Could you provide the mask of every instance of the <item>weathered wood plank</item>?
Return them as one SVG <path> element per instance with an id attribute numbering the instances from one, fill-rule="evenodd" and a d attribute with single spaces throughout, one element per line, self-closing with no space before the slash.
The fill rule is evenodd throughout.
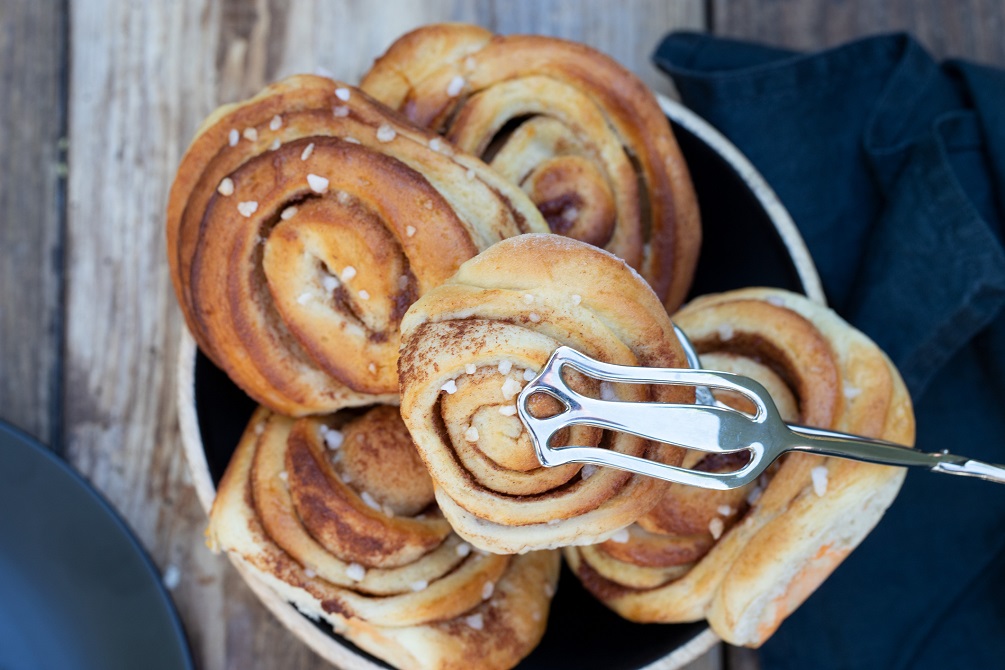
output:
<path id="1" fill-rule="evenodd" d="M 201 535 L 206 519 L 187 480 L 178 437 L 175 402 L 174 367 L 181 318 L 172 295 L 165 259 L 163 211 L 174 169 L 194 127 L 216 105 L 216 73 L 213 65 L 219 10 L 215 3 L 124 3 L 98 0 L 71 5 L 71 58 L 66 286 L 65 432 L 68 458 L 121 511 L 163 571 L 174 565 L 181 577 L 174 594 L 201 668 L 226 668 L 227 606 L 244 595 L 227 584 L 227 562 L 208 553 Z"/>
<path id="2" fill-rule="evenodd" d="M 0 417 L 56 447 L 59 440 L 61 324 L 61 265 L 64 204 L 60 138 L 65 131 L 66 16 L 64 3 L 18 0 L 0 5 L 0 105 L 0 257 Z"/>
<path id="3" fill-rule="evenodd" d="M 477 5 L 477 22 L 500 33 L 532 33 L 549 35 L 585 43 L 608 54 L 637 75 L 654 90 L 665 93 L 672 91 L 668 79 L 651 65 L 650 56 L 661 37 L 670 30 L 703 30 L 705 21 L 704 2 L 692 0 L 669 2 L 662 0 L 630 0 L 614 3 L 603 0 L 498 0 Z"/>
<path id="4" fill-rule="evenodd" d="M 873 0 L 817 0 L 813 2 L 794 0 L 709 0 L 712 6 L 710 31 L 720 35 L 755 39 L 799 49 L 819 49 L 870 34 L 902 30 L 914 33 L 937 57 L 958 56 L 996 64 L 1005 64 L 1005 40 L 1000 39 L 1005 26 L 1005 4 L 997 0 L 891 0 L 884 2 Z"/>
<path id="5" fill-rule="evenodd" d="M 696 27 L 702 16 L 700 0 L 667 7 L 648 0 L 602 9 L 602 3 L 548 2 L 536 10 L 530 1 L 516 4 L 513 17 L 499 5 L 491 16 L 480 3 L 432 0 L 371 3 L 306 0 L 238 2 L 131 3 L 97 0 L 73 5 L 71 17 L 70 164 L 67 252 L 66 432 L 70 459 L 122 511 L 162 569 L 177 567 L 181 579 L 173 592 L 201 668 L 323 668 L 325 664 L 278 624 L 255 599 L 223 557 L 213 557 L 202 544 L 205 516 L 186 477 L 176 422 L 174 363 L 181 321 L 167 274 L 162 213 L 176 164 L 200 121 L 218 104 L 247 97 L 272 80 L 296 72 L 322 70 L 354 82 L 399 34 L 428 21 L 475 20 L 500 31 L 546 31 L 594 44 L 639 71 L 658 33 L 673 26 Z"/>

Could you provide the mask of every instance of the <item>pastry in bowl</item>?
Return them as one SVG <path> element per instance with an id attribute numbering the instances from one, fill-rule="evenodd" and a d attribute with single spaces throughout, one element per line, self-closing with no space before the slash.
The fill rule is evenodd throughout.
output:
<path id="1" fill-rule="evenodd" d="M 475 25 L 439 24 L 422 27 L 399 38 L 363 78 L 360 88 L 418 124 L 442 134 L 456 148 L 480 156 L 497 172 L 526 191 L 548 221 L 552 231 L 607 249 L 641 272 L 670 311 L 676 309 L 685 298 L 695 270 L 701 235 L 697 202 L 686 165 L 668 123 L 655 97 L 637 77 L 607 56 L 587 46 L 549 37 L 529 35 L 499 36 Z"/>
<path id="2" fill-rule="evenodd" d="M 535 647 L 542 636 L 558 574 L 559 552 L 538 552 L 520 556 L 502 556 L 477 551 L 456 535 L 435 507 L 433 487 L 395 407 L 345 410 L 329 416 L 291 419 L 261 408 L 254 414 L 222 480 L 210 516 L 209 538 L 213 546 L 226 552 L 310 618 L 324 621 L 358 646 L 403 670 L 443 670 L 475 667 L 503 670 L 514 666 Z"/>
<path id="3" fill-rule="evenodd" d="M 627 619 L 640 622 L 683 622 L 707 619 L 713 630 L 729 643 L 756 647 L 763 643 L 867 535 L 896 496 L 904 477 L 905 469 L 792 452 L 782 457 L 755 483 L 740 489 L 713 491 L 671 484 L 658 504 L 629 528 L 622 542 L 567 548 L 564 554 L 572 570 L 592 594 Z M 751 288 L 698 298 L 674 315 L 674 321 L 689 335 L 705 368 L 737 373 L 758 380 L 768 391 L 786 421 L 913 445 L 915 425 L 910 398 L 897 370 L 875 344 L 828 309 L 804 297 L 777 289 Z M 746 464 L 746 455 L 687 453 L 683 466 L 711 472 L 731 472 Z M 717 393 L 718 399 L 742 411 L 754 411 L 748 400 L 726 393 Z"/>
<path id="4" fill-rule="evenodd" d="M 397 358 L 400 320 L 409 304 L 453 274 L 461 263 L 501 239 L 524 232 L 547 231 L 547 225 L 522 191 L 497 175 L 479 160 L 452 149 L 436 135 L 415 127 L 355 88 L 322 77 L 301 75 L 275 83 L 248 101 L 220 108 L 205 121 L 181 162 L 170 195 L 167 212 L 168 253 L 174 286 L 189 328 L 204 353 L 256 401 L 290 417 L 329 412 L 345 407 L 397 401 Z"/>
<path id="5" fill-rule="evenodd" d="M 662 304 L 644 280 L 621 259 L 588 244 L 556 235 L 521 235 L 497 244 L 461 266 L 456 275 L 415 302 L 402 320 L 402 351 L 399 361 L 402 416 L 432 477 L 440 508 L 457 533 L 476 546 L 492 552 L 511 553 L 576 544 L 592 544 L 613 536 L 657 504 L 666 488 L 666 482 L 617 470 L 570 464 L 552 468 L 541 467 L 527 432 L 516 412 L 516 398 L 523 386 L 535 376 L 558 346 L 567 345 L 605 362 L 653 367 L 686 367 L 685 356 Z M 677 465 L 684 451 L 627 434 L 618 434 L 578 425 L 559 438 L 574 444 L 601 447 Z M 572 381 L 582 393 L 638 401 L 693 403 L 693 389 L 667 386 L 625 385 L 611 386 L 584 378 Z M 535 409 L 546 414 L 557 410 L 542 396 Z"/>

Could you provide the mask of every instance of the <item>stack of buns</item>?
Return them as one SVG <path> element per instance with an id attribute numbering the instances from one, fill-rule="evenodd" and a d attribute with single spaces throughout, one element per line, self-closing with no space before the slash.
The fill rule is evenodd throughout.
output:
<path id="1" fill-rule="evenodd" d="M 210 539 L 313 620 L 323 620 L 363 649 L 402 668 L 512 667 L 541 639 L 558 576 L 559 554 L 553 551 L 511 557 L 478 551 L 455 534 L 433 503 L 433 487 L 395 407 L 379 406 L 364 411 L 344 410 L 331 415 L 293 419 L 260 408 L 252 418 L 220 484 L 211 514 Z"/>
<path id="2" fill-rule="evenodd" d="M 878 348 L 825 308 L 780 290 L 755 289 L 699 298 L 679 311 L 694 274 L 701 237 L 696 199 L 681 153 L 653 95 L 631 73 L 588 47 L 541 36 L 499 37 L 473 26 L 436 24 L 396 41 L 357 87 L 307 74 L 280 81 L 248 101 L 219 109 L 205 121 L 179 166 L 166 213 L 171 277 L 189 329 L 203 352 L 259 405 L 233 455 L 211 511 L 209 540 L 310 618 L 322 621 L 366 651 L 400 668 L 514 668 L 543 637 L 562 555 L 588 591 L 623 617 L 644 623 L 707 620 L 727 640 L 756 647 L 874 526 L 900 486 L 901 470 L 798 455 L 785 457 L 751 490 L 712 493 L 595 466 L 541 467 L 514 406 L 516 396 L 561 344 L 611 363 L 653 367 L 687 366 L 671 317 L 691 335 L 707 367 L 739 372 L 761 381 L 790 419 L 911 444 L 914 418 L 900 378 Z M 636 437 L 583 426 L 566 430 L 561 439 L 698 469 L 735 469 L 736 464 Z M 692 404 L 693 388 L 610 384 L 572 374 L 568 382 L 586 396 Z M 534 408 L 542 416 L 560 409 L 542 396 Z"/>

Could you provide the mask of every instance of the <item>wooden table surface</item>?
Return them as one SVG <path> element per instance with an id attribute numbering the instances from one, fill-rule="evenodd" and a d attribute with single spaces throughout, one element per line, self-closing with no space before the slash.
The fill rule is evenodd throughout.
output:
<path id="1" fill-rule="evenodd" d="M 0 417 L 36 436 L 65 457 L 121 511 L 162 570 L 177 569 L 180 579 L 172 591 L 201 669 L 324 668 L 326 664 L 283 629 L 256 600 L 225 559 L 209 553 L 202 540 L 206 519 L 185 471 L 177 425 L 174 364 L 182 321 L 170 284 L 166 260 L 163 212 L 172 175 L 199 122 L 219 104 L 250 96 L 268 82 L 291 73 L 325 71 L 353 83 L 399 34 L 425 22 L 449 20 L 474 22 L 501 33 L 534 32 L 578 40 L 611 54 L 656 90 L 669 93 L 671 86 L 647 61 L 656 42 L 667 30 L 686 29 L 761 40 L 795 48 L 816 49 L 877 31 L 912 30 L 937 57 L 959 56 L 1005 66 L 1005 4 L 998 0 L 568 0 L 400 0 L 247 0 L 158 2 L 99 0 L 3 0 L 0 12 Z M 750 652 L 718 648 L 689 666 L 693 669 L 757 667 Z"/>

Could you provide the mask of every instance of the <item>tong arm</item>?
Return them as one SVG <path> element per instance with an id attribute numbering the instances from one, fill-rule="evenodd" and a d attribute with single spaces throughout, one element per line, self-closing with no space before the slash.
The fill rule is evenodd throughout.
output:
<path id="1" fill-rule="evenodd" d="M 794 440 L 787 449 L 895 466 L 917 466 L 926 467 L 935 472 L 974 477 L 1005 484 L 1005 467 L 943 452 L 932 453 L 920 451 L 890 442 L 805 426 L 789 425 Z"/>
<path id="2" fill-rule="evenodd" d="M 625 367 L 595 361 L 567 347 L 560 347 L 539 375 L 522 390 L 517 403 L 519 415 L 528 428 L 539 459 L 546 467 L 572 462 L 590 463 L 618 468 L 679 483 L 721 490 L 742 486 L 754 480 L 762 472 L 765 447 L 760 438 L 767 433 L 760 424 L 773 415 L 774 407 L 763 404 L 757 392 L 761 387 L 751 380 L 726 373 L 664 368 L 629 368 L 636 376 L 625 378 Z M 631 434 L 647 439 L 715 453 L 725 453 L 743 450 L 751 452 L 747 465 L 731 473 L 706 473 L 677 467 L 606 449 L 580 446 L 552 447 L 549 440 L 558 430 L 571 425 L 588 425 Z M 639 403 L 596 399 L 585 396 L 573 390 L 561 375 L 564 364 L 603 381 L 633 383 L 654 383 L 723 388 L 743 394 L 755 404 L 758 414 L 753 418 L 725 407 L 666 403 Z M 530 413 L 526 402 L 536 393 L 544 393 L 558 400 L 566 410 L 551 417 L 539 418 Z"/>
<path id="3" fill-rule="evenodd" d="M 752 458 L 742 469 L 729 473 L 708 473 L 669 465 L 655 461 L 610 450 L 594 447 L 570 446 L 572 447 L 546 448 L 544 457 L 539 453 L 542 463 L 551 467 L 573 462 L 586 463 L 616 468 L 656 478 L 675 483 L 715 490 L 726 490 L 741 487 L 755 480 L 762 473 L 757 460 Z"/>
<path id="4" fill-rule="evenodd" d="M 558 347 L 542 372 L 521 391 L 516 408 L 532 439 L 539 461 L 549 467 L 572 462 L 590 463 L 622 469 L 678 483 L 719 490 L 739 487 L 752 481 L 783 452 L 799 451 L 895 466 L 922 466 L 934 471 L 1005 483 L 1005 467 L 943 452 L 927 453 L 889 442 L 805 426 L 785 424 L 765 388 L 756 381 L 739 375 L 698 369 L 642 368 L 602 363 L 567 347 Z M 550 440 L 559 429 L 576 424 L 590 425 L 692 449 L 716 453 L 750 452 L 748 464 L 731 473 L 709 473 L 681 468 L 606 449 L 581 446 L 551 447 Z M 629 402 L 591 398 L 572 390 L 562 376 L 562 368 L 567 365 L 593 378 L 609 382 L 696 386 L 698 405 Z M 756 406 L 753 417 L 713 401 L 710 387 L 741 393 Z M 563 403 L 564 411 L 548 418 L 535 418 L 528 409 L 528 399 L 536 393 L 546 393 Z M 697 355 L 683 336 L 690 364 L 697 364 Z"/>

